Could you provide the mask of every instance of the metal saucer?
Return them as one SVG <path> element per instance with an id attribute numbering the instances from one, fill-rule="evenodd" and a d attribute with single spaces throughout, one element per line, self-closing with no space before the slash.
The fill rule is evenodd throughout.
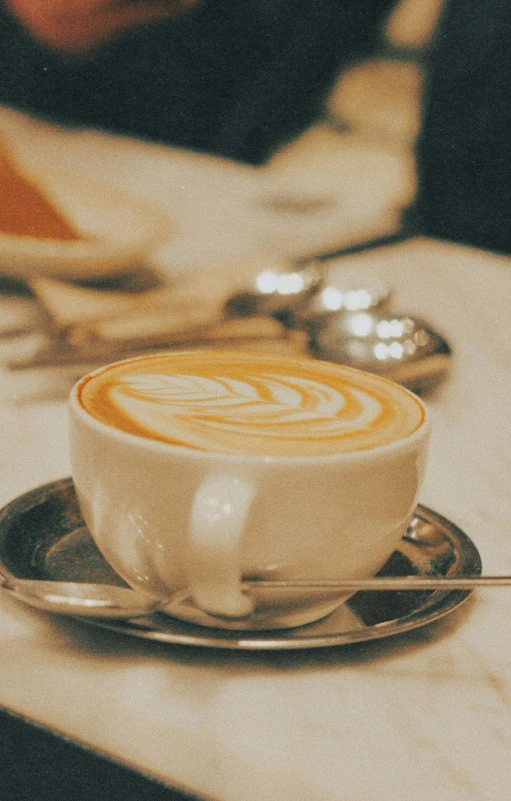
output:
<path id="1" fill-rule="evenodd" d="M 413 591 L 399 592 L 360 592 L 328 616 L 317 622 L 291 629 L 253 632 L 227 631 L 188 624 L 158 612 L 147 617 L 120 621 L 99 620 L 86 623 L 148 640 L 173 644 L 237 650 L 283 650 L 327 647 L 378 639 L 405 632 L 435 621 L 457 608 L 472 593 L 466 590 L 434 591 Z M 15 499 L 0 511 L 0 573 L 3 577 L 108 583 L 125 586 L 97 549 L 82 519 L 71 478 L 66 478 L 40 487 Z M 431 510 L 419 505 L 405 536 L 379 575 L 446 575 L 456 577 L 481 574 L 481 560 L 477 549 L 468 536 L 452 523 Z"/>

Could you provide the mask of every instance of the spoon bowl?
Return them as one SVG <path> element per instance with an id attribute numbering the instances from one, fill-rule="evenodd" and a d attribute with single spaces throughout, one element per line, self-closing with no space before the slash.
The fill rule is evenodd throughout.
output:
<path id="1" fill-rule="evenodd" d="M 8 578 L 1 581 L 1 587 L 13 597 L 35 608 L 53 613 L 73 616 L 77 615 L 92 618 L 133 618 L 149 614 L 154 611 L 161 603 L 148 595 L 125 587 L 104 584 Z"/>
<path id="2" fill-rule="evenodd" d="M 310 348 L 316 357 L 332 362 L 344 364 L 384 376 L 420 393 L 435 386 L 444 376 L 450 367 L 451 351 L 447 342 L 424 321 L 410 316 L 394 317 L 382 316 L 375 311 L 359 311 L 347 313 L 339 313 L 329 319 L 328 323 L 311 335 Z"/>
<path id="3" fill-rule="evenodd" d="M 292 270 L 269 268 L 259 272 L 252 277 L 251 282 L 243 291 L 236 293 L 228 298 L 225 305 L 225 309 L 228 315 L 236 317 L 245 317 L 259 315 L 286 315 L 309 300 L 317 292 L 322 280 L 322 275 L 315 262 L 311 262 Z"/>
<path id="4" fill-rule="evenodd" d="M 388 307 L 391 296 L 391 290 L 387 283 L 373 270 L 352 270 L 344 266 L 342 258 L 325 263 L 315 262 L 323 278 L 313 295 L 296 308 L 293 321 L 296 326 L 306 328 L 311 334 L 319 330 L 341 314 L 347 314 L 361 312 L 371 312 L 377 309 L 380 313 Z"/>

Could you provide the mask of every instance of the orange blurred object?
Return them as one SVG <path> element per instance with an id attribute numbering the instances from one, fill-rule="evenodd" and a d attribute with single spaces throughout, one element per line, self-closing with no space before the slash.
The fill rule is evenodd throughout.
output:
<path id="1" fill-rule="evenodd" d="M 29 181 L 18 171 L 6 152 L 0 149 L 0 234 L 31 237 L 43 239 L 70 240 L 77 240 L 82 238 L 36 186 Z"/>

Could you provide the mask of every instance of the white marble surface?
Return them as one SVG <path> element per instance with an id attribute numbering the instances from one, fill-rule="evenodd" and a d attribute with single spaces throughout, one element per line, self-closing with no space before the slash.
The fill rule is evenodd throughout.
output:
<path id="1" fill-rule="evenodd" d="M 509 798 L 511 726 L 511 593 L 505 589 L 479 590 L 463 608 L 436 624 L 390 640 L 310 652 L 276 653 L 208 652 L 135 640 L 28 609 L 8 598 L 0 597 L 0 703 L 158 776 L 170 784 L 184 785 L 202 796 L 231 801 L 467 801 L 504 801 Z M 474 540 L 482 555 L 485 572 L 511 572 L 511 434 L 510 411 L 511 385 L 511 259 L 422 239 L 346 259 L 351 267 L 373 266 L 387 276 L 395 289 L 396 309 L 423 315 L 453 345 L 454 359 L 450 378 L 429 398 L 434 425 L 431 455 L 421 501 L 457 523 Z M 0 373 L 1 505 L 35 486 L 69 474 L 66 409 L 64 401 L 14 401 L 6 372 Z"/>

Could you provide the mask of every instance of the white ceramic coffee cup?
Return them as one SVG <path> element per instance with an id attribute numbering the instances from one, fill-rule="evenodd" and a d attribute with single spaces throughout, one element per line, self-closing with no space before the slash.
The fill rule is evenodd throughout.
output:
<path id="1" fill-rule="evenodd" d="M 299 589 L 263 591 L 247 594 L 242 589 L 242 578 L 307 579 L 349 579 L 371 577 L 382 567 L 399 543 L 414 512 L 425 468 L 430 424 L 425 407 L 422 422 L 410 436 L 366 450 L 319 456 L 290 457 L 227 454 L 201 451 L 138 436 L 99 421 L 79 402 L 81 380 L 70 395 L 70 444 L 73 479 L 84 518 L 94 540 L 106 559 L 129 585 L 164 599 L 187 587 L 192 598 L 169 611 L 176 616 L 205 625 L 238 629 L 279 628 L 302 625 L 326 615 L 344 601 L 337 593 Z"/>

